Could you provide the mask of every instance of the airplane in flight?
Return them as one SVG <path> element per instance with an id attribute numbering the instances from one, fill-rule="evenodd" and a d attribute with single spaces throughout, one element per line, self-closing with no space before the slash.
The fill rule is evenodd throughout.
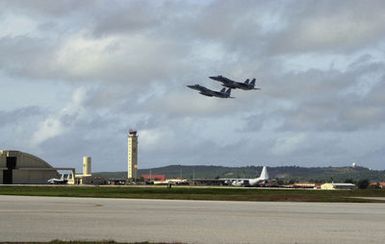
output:
<path id="1" fill-rule="evenodd" d="M 234 186 L 256 186 L 261 183 L 266 182 L 268 179 L 269 181 L 269 174 L 268 174 L 266 166 L 263 166 L 260 176 L 257 178 L 248 179 L 238 178 L 230 178 L 222 179 L 220 180 L 224 180 L 226 184 Z"/>
<path id="2" fill-rule="evenodd" d="M 255 83 L 256 79 L 255 78 L 250 81 L 249 79 L 245 80 L 245 82 L 240 82 L 234 81 L 228 78 L 221 75 L 217 75 L 219 76 L 210 76 L 209 78 L 213 80 L 215 80 L 221 82 L 223 86 L 234 89 L 251 90 L 259 90 L 262 88 L 257 88 L 255 87 Z"/>
<path id="3" fill-rule="evenodd" d="M 200 94 L 211 97 L 226 98 L 233 98 L 235 97 L 231 97 L 231 88 L 228 88 L 226 91 L 226 88 L 224 88 L 220 91 L 215 91 L 207 88 L 198 84 L 194 84 L 196 85 L 188 85 L 186 86 L 190 88 L 199 91 Z"/>

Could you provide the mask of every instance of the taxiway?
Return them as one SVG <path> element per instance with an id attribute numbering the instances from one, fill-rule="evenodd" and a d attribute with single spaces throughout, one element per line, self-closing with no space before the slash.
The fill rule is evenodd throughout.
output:
<path id="1" fill-rule="evenodd" d="M 132 242 L 136 241 L 202 243 L 357 243 L 382 243 L 385 238 L 385 204 L 338 203 L 254 202 L 210 201 L 158 200 L 109 199 L 89 198 L 41 197 L 18 196 L 0 196 L 0 241 L 48 241 L 56 239 L 65 240 L 110 240 Z"/>

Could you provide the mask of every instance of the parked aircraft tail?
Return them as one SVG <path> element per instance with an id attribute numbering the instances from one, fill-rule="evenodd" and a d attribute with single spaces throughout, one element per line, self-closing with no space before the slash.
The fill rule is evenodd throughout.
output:
<path id="1" fill-rule="evenodd" d="M 246 79 L 244 83 L 247 84 L 249 84 L 249 81 L 251 80 L 247 79 Z"/>
<path id="2" fill-rule="evenodd" d="M 223 93 L 227 92 L 226 91 L 226 88 L 222 88 L 220 92 Z"/>
<path id="3" fill-rule="evenodd" d="M 264 180 L 268 180 L 269 178 L 269 174 L 268 174 L 266 166 L 263 166 L 263 168 L 260 176 L 259 179 Z"/>

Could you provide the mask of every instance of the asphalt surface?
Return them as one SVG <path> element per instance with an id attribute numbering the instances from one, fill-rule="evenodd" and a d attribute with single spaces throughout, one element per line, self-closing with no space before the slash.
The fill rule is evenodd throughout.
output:
<path id="1" fill-rule="evenodd" d="M 132 242 L 136 241 L 202 243 L 384 243 L 385 237 L 385 204 L 337 203 L 305 203 L 283 202 L 232 202 L 210 201 L 153 200 L 78 198 L 12 196 L 0 196 L 0 241 L 48 241 L 56 239 L 65 240 L 110 240 Z"/>

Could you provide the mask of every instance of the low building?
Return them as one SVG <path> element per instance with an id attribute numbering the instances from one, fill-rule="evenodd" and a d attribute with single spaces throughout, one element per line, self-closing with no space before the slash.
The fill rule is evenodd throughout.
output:
<path id="1" fill-rule="evenodd" d="M 356 188 L 356 185 L 355 185 L 351 183 L 326 183 L 321 185 L 321 190 L 351 190 Z"/>
<path id="2" fill-rule="evenodd" d="M 318 186 L 314 183 L 305 182 L 301 182 L 299 183 L 295 183 L 293 184 L 293 188 L 307 188 L 314 189 Z"/>
<path id="3" fill-rule="evenodd" d="M 0 184 L 47 184 L 47 181 L 52 178 L 58 178 L 59 176 L 57 169 L 53 168 L 50 164 L 43 160 L 33 155 L 24 152 L 11 150 L 0 150 Z"/>
<path id="4" fill-rule="evenodd" d="M 385 182 L 371 182 L 369 185 L 369 187 L 374 188 L 381 189 L 385 189 Z"/>
<path id="5" fill-rule="evenodd" d="M 166 179 L 166 175 L 162 175 L 158 174 L 154 175 L 155 174 L 142 174 L 141 177 L 145 182 L 150 181 L 165 181 Z"/>

